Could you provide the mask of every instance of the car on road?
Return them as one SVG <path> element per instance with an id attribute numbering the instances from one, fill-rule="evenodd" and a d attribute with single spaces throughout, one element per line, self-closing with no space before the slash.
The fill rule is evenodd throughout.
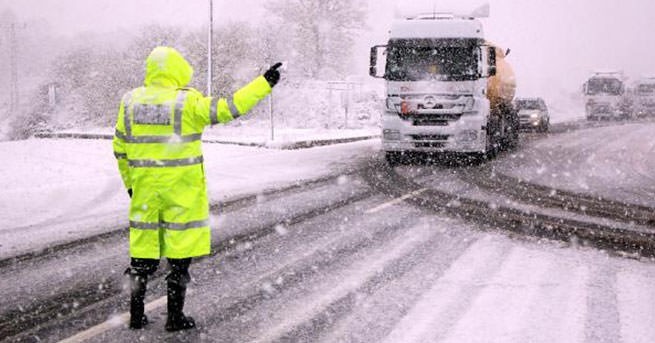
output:
<path id="1" fill-rule="evenodd" d="M 542 132 L 548 132 L 550 119 L 548 108 L 544 100 L 541 98 L 535 97 L 537 98 L 517 98 L 515 101 L 515 107 L 519 117 L 520 125 L 520 130 L 526 130 Z"/>

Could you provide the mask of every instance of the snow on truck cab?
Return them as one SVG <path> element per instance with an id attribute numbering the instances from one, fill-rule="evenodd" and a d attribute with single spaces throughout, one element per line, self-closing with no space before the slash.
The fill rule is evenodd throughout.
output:
<path id="1" fill-rule="evenodd" d="M 457 15 L 450 13 L 432 13 L 395 21 L 392 25 L 388 44 L 371 47 L 370 76 L 385 79 L 387 96 L 382 121 L 382 145 L 388 161 L 394 164 L 404 153 L 417 152 L 429 152 L 433 153 L 450 152 L 489 156 L 502 149 L 514 146 L 518 141 L 518 117 L 512 103 L 516 86 L 513 70 L 505 60 L 506 53 L 485 39 L 482 24 L 478 18 L 488 16 L 488 4 L 471 15 Z M 378 75 L 378 62 L 382 58 L 386 63 L 383 75 Z"/>
<path id="2" fill-rule="evenodd" d="M 609 71 L 605 72 L 595 72 L 583 85 L 583 90 L 585 102 L 585 107 L 586 117 L 588 120 L 599 119 L 624 119 L 631 116 L 629 100 L 626 94 L 626 90 L 625 83 L 627 79 L 623 73 L 619 71 Z"/>

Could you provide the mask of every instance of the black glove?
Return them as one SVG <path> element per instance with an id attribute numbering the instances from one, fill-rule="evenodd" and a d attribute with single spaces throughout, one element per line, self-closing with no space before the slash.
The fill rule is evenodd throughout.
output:
<path id="1" fill-rule="evenodd" d="M 127 192 L 130 198 L 132 198 L 132 193 L 133 193 L 131 188 L 126 190 L 128 191 Z"/>
<path id="2" fill-rule="evenodd" d="M 280 78 L 280 73 L 277 69 L 283 65 L 280 61 L 269 68 L 263 75 L 271 87 L 274 87 L 278 82 Z"/>

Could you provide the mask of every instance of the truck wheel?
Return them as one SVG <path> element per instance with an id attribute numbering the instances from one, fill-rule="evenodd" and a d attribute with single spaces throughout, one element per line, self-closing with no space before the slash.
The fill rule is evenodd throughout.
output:
<path id="1" fill-rule="evenodd" d="M 494 135 L 487 132 L 487 144 L 486 142 L 485 152 L 481 153 L 481 159 L 488 160 L 495 158 L 498 152 L 499 148 L 497 140 L 492 136 Z"/>
<path id="2" fill-rule="evenodd" d="M 385 158 L 388 164 L 393 167 L 394 166 L 400 165 L 402 161 L 402 156 L 400 152 L 392 151 L 386 151 L 385 154 Z"/>
<path id="3" fill-rule="evenodd" d="M 519 126 L 517 123 L 513 123 L 513 125 L 511 126 L 507 143 L 507 150 L 512 150 L 518 147 L 519 141 Z"/>

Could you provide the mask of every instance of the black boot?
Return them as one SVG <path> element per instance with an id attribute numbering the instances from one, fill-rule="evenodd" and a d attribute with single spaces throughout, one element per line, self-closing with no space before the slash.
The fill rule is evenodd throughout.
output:
<path id="1" fill-rule="evenodd" d="M 178 260 L 169 259 L 171 266 L 171 272 L 167 277 L 167 309 L 168 315 L 165 327 L 166 331 L 175 331 L 191 329 L 196 327 L 195 321 L 192 317 L 184 315 L 183 310 L 186 292 L 186 286 L 190 279 L 188 270 L 190 259 Z"/>
<path id="2" fill-rule="evenodd" d="M 131 295 L 130 304 L 130 316 L 129 327 L 132 329 L 141 329 L 149 322 L 144 312 L 144 304 L 147 282 L 147 275 L 142 275 L 136 274 L 128 269 L 129 270 L 125 272 L 129 274 Z"/>
<path id="3" fill-rule="evenodd" d="M 167 305 L 168 315 L 165 327 L 167 331 L 177 331 L 195 328 L 195 322 L 192 317 L 184 315 L 183 310 L 185 299 L 186 289 L 186 285 L 182 285 L 182 284 L 173 280 L 169 279 L 167 284 L 168 288 L 167 297 Z"/>

